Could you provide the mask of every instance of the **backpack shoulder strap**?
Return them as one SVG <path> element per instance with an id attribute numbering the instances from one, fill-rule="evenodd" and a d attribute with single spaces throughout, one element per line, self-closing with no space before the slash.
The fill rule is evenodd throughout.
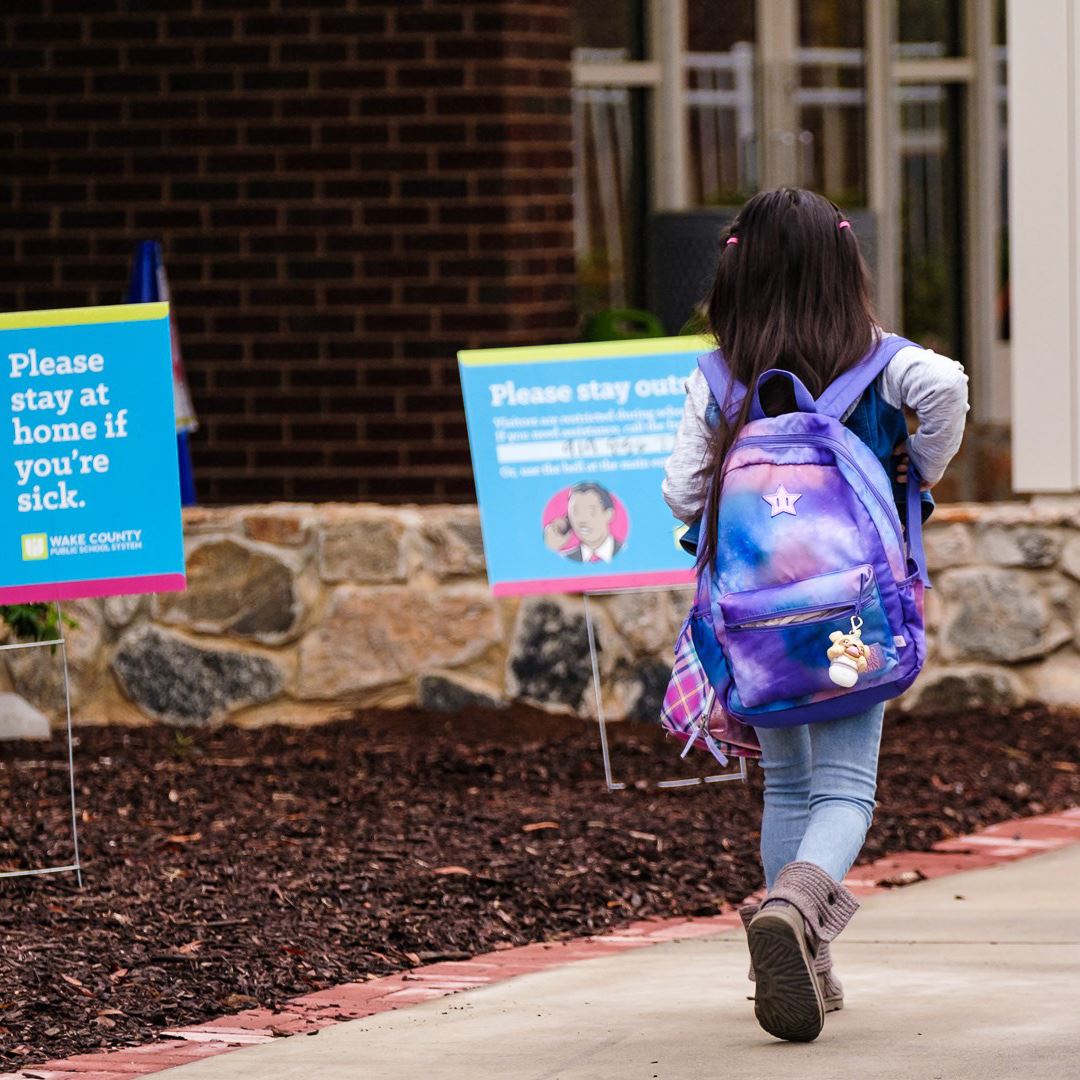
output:
<path id="1" fill-rule="evenodd" d="M 729 420 L 736 416 L 747 393 L 746 387 L 732 378 L 721 350 L 716 349 L 711 352 L 704 354 L 698 358 L 698 365 L 705 377 L 713 397 L 722 411 Z"/>
<path id="2" fill-rule="evenodd" d="M 843 417 L 881 373 L 894 356 L 904 348 L 915 344 L 909 340 L 898 335 L 882 338 L 866 356 L 827 387 L 817 400 L 817 411 L 838 419 Z"/>
<path id="3" fill-rule="evenodd" d="M 914 466 L 909 466 L 906 488 L 905 521 L 909 556 L 914 561 L 919 578 L 927 589 L 931 587 L 923 539 L 923 504 L 921 496 L 921 478 Z"/>

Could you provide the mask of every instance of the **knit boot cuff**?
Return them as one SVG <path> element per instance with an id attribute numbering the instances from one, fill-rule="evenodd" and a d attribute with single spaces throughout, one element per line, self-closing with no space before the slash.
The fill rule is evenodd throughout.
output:
<path id="1" fill-rule="evenodd" d="M 786 900 L 799 910 L 813 935 L 823 941 L 831 941 L 842 931 L 860 905 L 853 893 L 841 883 L 837 882 L 823 869 L 812 862 L 800 860 L 786 864 L 777 876 L 773 888 L 762 904 L 766 904 L 771 900 Z"/>

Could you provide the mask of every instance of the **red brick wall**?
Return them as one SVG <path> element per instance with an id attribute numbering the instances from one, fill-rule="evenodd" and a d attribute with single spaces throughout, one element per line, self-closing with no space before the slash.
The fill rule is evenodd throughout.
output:
<path id="1" fill-rule="evenodd" d="M 119 302 L 137 239 L 162 239 L 188 372 L 202 426 L 193 445 L 200 498 L 210 502 L 270 499 L 464 500 L 473 497 L 455 354 L 459 347 L 566 340 L 574 335 L 571 182 L 569 0 L 86 0 L 3 0 L 0 10 L 0 152 L 0 310 Z"/>

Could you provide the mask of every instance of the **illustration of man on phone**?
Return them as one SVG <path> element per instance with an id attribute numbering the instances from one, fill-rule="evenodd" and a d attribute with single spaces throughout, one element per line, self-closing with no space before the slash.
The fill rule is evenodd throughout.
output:
<path id="1" fill-rule="evenodd" d="M 594 482 L 581 482 L 570 488 L 566 514 L 555 518 L 544 527 L 543 536 L 546 546 L 569 560 L 579 562 L 610 562 L 624 545 L 612 534 L 612 520 L 615 514 L 615 500 L 604 486 Z M 571 540 L 576 540 L 576 545 L 567 546 Z"/>

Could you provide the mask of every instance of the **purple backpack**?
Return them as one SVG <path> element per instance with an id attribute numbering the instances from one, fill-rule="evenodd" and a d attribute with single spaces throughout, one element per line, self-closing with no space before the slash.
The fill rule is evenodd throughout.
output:
<path id="1" fill-rule="evenodd" d="M 919 477 L 912 471 L 907 484 L 906 537 L 893 497 L 890 479 L 876 455 L 840 420 L 898 351 L 912 342 L 890 336 L 815 399 L 795 376 L 777 368 L 763 374 L 756 385 L 749 419 L 724 461 L 714 564 L 699 574 L 696 599 L 676 644 L 676 661 L 661 713 L 662 726 L 685 741 L 684 756 L 693 745 L 706 748 L 724 764 L 728 755 L 759 756 L 754 727 L 782 727 L 853 715 L 910 687 L 925 661 L 923 591 L 929 584 L 923 550 Z M 747 390 L 731 380 L 719 350 L 698 359 L 714 397 L 727 416 L 737 413 Z M 761 408 L 760 388 L 771 379 L 788 380 L 796 411 L 768 417 Z"/>

